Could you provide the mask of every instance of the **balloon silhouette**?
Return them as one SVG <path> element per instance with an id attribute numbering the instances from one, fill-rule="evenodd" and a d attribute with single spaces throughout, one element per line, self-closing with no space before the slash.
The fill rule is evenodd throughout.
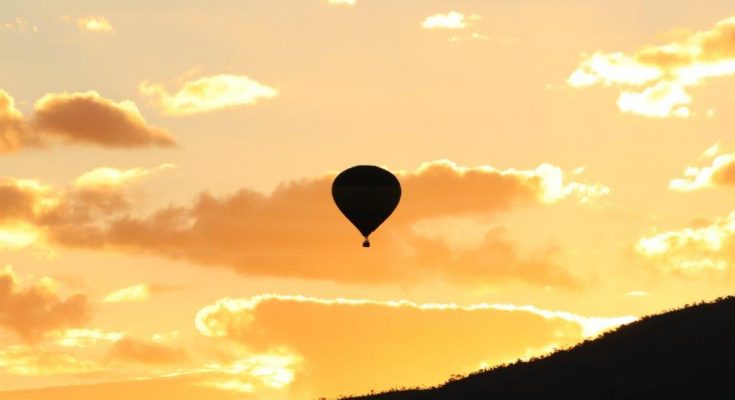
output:
<path id="1" fill-rule="evenodd" d="M 401 195 L 401 188 L 398 179 L 390 172 L 375 166 L 360 165 L 348 169 L 339 174 L 335 179 L 332 186 L 332 196 L 338 208 L 360 232 L 364 238 L 363 247 L 370 247 L 369 236 L 376 229 L 392 214 L 399 202 Z"/>

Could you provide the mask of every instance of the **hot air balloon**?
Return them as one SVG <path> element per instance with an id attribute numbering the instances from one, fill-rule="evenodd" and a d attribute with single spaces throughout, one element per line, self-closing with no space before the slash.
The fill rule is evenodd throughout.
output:
<path id="1" fill-rule="evenodd" d="M 363 247 L 370 247 L 369 235 L 379 227 L 392 213 L 398 205 L 401 195 L 401 187 L 399 181 L 392 173 L 379 167 L 366 165 L 359 165 L 345 170 L 336 177 L 332 186 L 332 196 L 338 208 L 360 232 L 364 238 Z"/>

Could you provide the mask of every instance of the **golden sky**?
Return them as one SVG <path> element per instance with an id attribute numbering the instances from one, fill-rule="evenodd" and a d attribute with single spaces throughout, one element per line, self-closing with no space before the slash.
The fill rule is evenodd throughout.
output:
<path id="1" fill-rule="evenodd" d="M 729 1 L 436 0 L 56 1 L 8 1 L 0 9 L 0 298 L 0 396 L 4 399 L 309 399 L 444 382 L 448 377 L 568 346 L 641 316 L 730 293 L 735 277 L 735 112 L 735 8 Z M 332 202 L 330 186 L 337 173 L 355 164 L 381 165 L 397 174 L 404 196 L 392 217 L 372 235 L 370 250 Z"/>

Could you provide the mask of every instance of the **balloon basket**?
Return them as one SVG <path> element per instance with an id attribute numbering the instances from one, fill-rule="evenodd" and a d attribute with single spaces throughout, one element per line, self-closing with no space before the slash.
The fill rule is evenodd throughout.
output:
<path id="1" fill-rule="evenodd" d="M 366 238 L 363 243 L 362 245 L 364 248 L 368 248 L 370 247 L 370 243 L 368 239 Z"/>

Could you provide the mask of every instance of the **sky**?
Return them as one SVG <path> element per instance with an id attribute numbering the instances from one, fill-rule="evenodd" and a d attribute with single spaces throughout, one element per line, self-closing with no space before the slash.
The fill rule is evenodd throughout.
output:
<path id="1" fill-rule="evenodd" d="M 27 1 L 9 0 L 0 8 L 0 315 L 0 395 L 4 399 L 311 399 L 442 383 L 450 377 L 568 347 L 639 317 L 730 294 L 735 278 L 735 112 L 735 7 L 728 1 L 435 0 Z M 331 182 L 340 171 L 362 163 L 390 169 L 401 181 L 403 196 L 397 210 L 372 236 L 370 249 L 331 200 Z"/>

